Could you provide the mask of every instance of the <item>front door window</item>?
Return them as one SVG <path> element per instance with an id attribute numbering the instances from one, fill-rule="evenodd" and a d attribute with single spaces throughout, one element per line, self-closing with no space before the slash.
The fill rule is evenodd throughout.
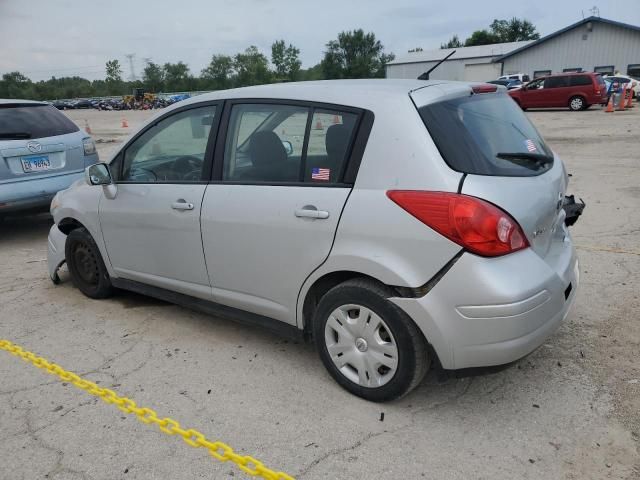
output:
<path id="1" fill-rule="evenodd" d="M 192 109 L 176 113 L 160 121 L 136 139 L 125 151 L 121 181 L 125 182 L 146 183 L 173 183 L 196 182 L 202 181 L 204 159 L 210 132 L 216 113 L 216 107 L 212 105 Z"/>

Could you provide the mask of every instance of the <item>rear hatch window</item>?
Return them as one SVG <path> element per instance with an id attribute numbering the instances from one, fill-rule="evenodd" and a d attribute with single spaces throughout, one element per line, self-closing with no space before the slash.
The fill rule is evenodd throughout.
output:
<path id="1" fill-rule="evenodd" d="M 446 163 L 453 169 L 463 173 L 480 175 L 525 177 L 539 175 L 549 170 L 553 164 L 553 154 L 536 129 L 519 107 L 506 93 L 490 93 L 462 96 L 423 106 L 418 109 L 424 123 Z"/>
<path id="2" fill-rule="evenodd" d="M 71 120 L 52 106 L 39 104 L 18 104 L 12 104 L 0 105 L 0 140 L 36 139 L 61 135 L 77 132 L 79 129 Z"/>

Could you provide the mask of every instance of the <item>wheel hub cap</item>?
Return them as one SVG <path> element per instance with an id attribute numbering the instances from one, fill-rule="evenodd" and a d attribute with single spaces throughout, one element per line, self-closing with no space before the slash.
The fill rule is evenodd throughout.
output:
<path id="1" fill-rule="evenodd" d="M 324 338 L 328 354 L 335 366 L 345 378 L 359 385 L 372 388 L 383 386 L 395 376 L 398 366 L 399 349 L 389 327 L 380 316 L 373 311 L 363 306 L 354 304 L 348 304 L 336 308 L 329 317 L 325 325 Z"/>
<path id="2" fill-rule="evenodd" d="M 355 340 L 355 345 L 359 352 L 366 352 L 368 348 L 368 344 L 364 338 L 359 338 Z"/>

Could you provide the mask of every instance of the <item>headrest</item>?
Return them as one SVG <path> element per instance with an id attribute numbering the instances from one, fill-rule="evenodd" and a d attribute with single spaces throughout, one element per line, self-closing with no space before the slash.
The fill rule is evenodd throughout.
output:
<path id="1" fill-rule="evenodd" d="M 250 158 L 254 166 L 266 166 L 272 164 L 277 164 L 284 163 L 287 158 L 287 153 L 279 137 L 273 131 L 261 131 L 255 133 L 250 137 L 249 150 Z"/>

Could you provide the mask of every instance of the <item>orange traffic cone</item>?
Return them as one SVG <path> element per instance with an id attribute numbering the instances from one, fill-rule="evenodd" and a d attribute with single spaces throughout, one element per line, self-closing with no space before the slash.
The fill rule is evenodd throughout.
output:
<path id="1" fill-rule="evenodd" d="M 340 123 L 340 119 L 338 115 L 334 115 L 333 118 L 333 124 L 338 124 Z"/>
<path id="2" fill-rule="evenodd" d="M 621 96 L 619 104 L 616 109 L 616 111 L 623 111 L 625 110 L 626 96 L 626 90 L 627 92 L 626 85 L 625 85 L 622 90 Z"/>
<path id="3" fill-rule="evenodd" d="M 614 93 L 612 92 L 611 91 L 605 112 L 608 113 L 613 113 L 614 111 Z"/>
<path id="4" fill-rule="evenodd" d="M 323 130 L 323 125 L 321 121 L 322 120 L 318 120 L 315 127 L 316 130 Z"/>
<path id="5" fill-rule="evenodd" d="M 92 131 L 90 126 L 89 125 L 87 120 L 85 118 L 84 122 L 85 124 L 84 128 L 86 132 L 90 135 L 92 135 Z"/>
<path id="6" fill-rule="evenodd" d="M 625 108 L 632 108 L 633 106 L 633 89 L 630 87 L 628 90 L 628 98 L 626 103 Z"/>
<path id="7" fill-rule="evenodd" d="M 126 119 L 127 118 L 122 118 L 121 124 L 121 128 L 128 128 L 128 123 Z"/>

